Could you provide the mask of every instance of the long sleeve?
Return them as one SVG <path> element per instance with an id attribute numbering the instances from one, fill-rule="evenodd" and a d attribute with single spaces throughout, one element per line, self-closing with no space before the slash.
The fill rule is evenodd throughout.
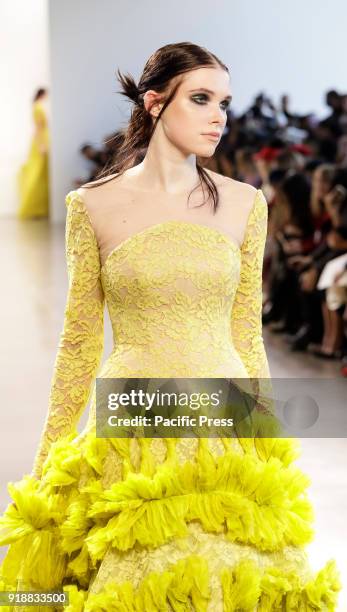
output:
<path id="1" fill-rule="evenodd" d="M 245 236 L 241 249 L 241 263 L 240 278 L 232 309 L 231 322 L 232 337 L 235 347 L 242 359 L 250 378 L 269 378 L 270 374 L 267 356 L 265 351 L 262 333 L 262 281 L 263 259 L 267 232 L 268 206 L 263 193 L 259 188 L 256 193 L 252 209 L 249 214 Z"/>
<path id="2" fill-rule="evenodd" d="M 267 234 L 268 208 L 266 199 L 262 191 L 258 189 L 249 215 L 244 239 L 241 249 L 241 262 L 240 277 L 232 309 L 231 320 L 231 328 L 233 343 L 241 358 L 249 375 L 249 383 L 253 409 L 251 422 L 246 420 L 238 424 L 238 435 L 247 437 L 255 435 L 260 436 L 273 436 L 280 431 L 279 425 L 275 415 L 275 405 L 270 371 L 262 334 L 262 281 L 263 259 Z"/>
<path id="3" fill-rule="evenodd" d="M 73 190 L 66 197 L 67 213 L 65 231 L 65 249 L 68 277 L 68 290 L 64 316 L 64 321 L 53 371 L 47 416 L 34 464 L 33 473 L 39 477 L 51 444 L 55 441 L 72 432 L 89 400 L 92 385 L 98 369 L 104 345 L 104 295 L 100 278 L 100 262 L 98 246 L 88 213 L 82 200 Z"/>

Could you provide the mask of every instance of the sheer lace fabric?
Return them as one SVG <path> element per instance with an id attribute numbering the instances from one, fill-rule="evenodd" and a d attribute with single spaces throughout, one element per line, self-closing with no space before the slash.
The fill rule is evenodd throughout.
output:
<path id="1" fill-rule="evenodd" d="M 262 280 L 262 264 L 267 228 L 267 204 L 261 190 L 257 189 L 241 248 L 223 232 L 205 224 L 172 219 L 150 225 L 134 233 L 115 246 L 107 248 L 107 255 L 102 266 L 96 231 L 82 197 L 74 190 L 67 195 L 66 245 L 69 285 L 64 322 L 55 364 L 47 417 L 35 463 L 35 472 L 39 472 L 51 443 L 71 431 L 78 421 L 89 399 L 96 374 L 100 377 L 203 377 L 266 378 L 270 376 L 261 330 Z M 106 300 L 114 336 L 114 349 L 98 371 L 103 348 L 104 304 Z M 95 395 L 93 395 L 87 430 L 95 423 Z"/>
<path id="2" fill-rule="evenodd" d="M 304 547 L 312 538 L 312 513 L 306 490 L 310 480 L 292 464 L 298 453 L 293 440 L 270 438 L 128 439 L 96 438 L 95 377 L 231 377 L 255 382 L 255 392 L 268 391 L 271 380 L 261 329 L 262 265 L 267 228 L 267 203 L 261 190 L 256 191 L 241 241 L 241 224 L 232 236 L 204 223 L 203 216 L 175 219 L 168 217 L 152 224 L 148 216 L 128 235 L 124 228 L 102 243 L 102 227 L 110 224 L 104 208 L 97 216 L 76 190 L 67 194 L 66 250 L 69 284 L 63 327 L 53 373 L 48 412 L 34 466 L 36 478 L 25 478 L 9 490 L 14 500 L 0 520 L 0 544 L 12 544 L 0 569 L 0 588 L 15 584 L 25 590 L 68 590 L 72 601 L 66 612 L 187 610 L 218 612 L 241 610 L 335 610 L 336 593 L 341 587 L 333 559 L 314 577 Z M 115 346 L 102 364 L 105 304 L 111 320 Z M 77 435 L 76 424 L 91 398 L 87 426 Z"/>

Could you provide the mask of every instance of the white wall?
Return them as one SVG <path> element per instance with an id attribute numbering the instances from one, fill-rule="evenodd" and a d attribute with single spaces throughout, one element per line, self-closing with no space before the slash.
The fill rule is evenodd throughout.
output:
<path id="1" fill-rule="evenodd" d="M 0 216 L 14 215 L 18 204 L 17 185 L 16 178 L 19 167 L 26 160 L 33 128 L 31 112 L 32 97 L 38 87 L 49 86 L 47 0 L 1 0 L 0 13 L 0 81 L 1 85 L 0 106 L 0 180 L 1 189 L 0 206 Z"/>
<path id="2" fill-rule="evenodd" d="M 323 92 L 332 87 L 347 92 L 347 76 L 343 59 L 347 4 L 342 0 L 306 0 L 247 2 L 243 0 L 218 0 L 213 3 L 207 0 L 176 0 L 172 3 L 155 0 L 73 0 L 50 0 L 50 31 L 52 78 L 53 148 L 52 152 L 53 220 L 63 220 L 65 215 L 64 197 L 72 187 L 72 180 L 83 173 L 85 166 L 78 152 L 79 147 L 86 139 L 98 144 L 104 135 L 125 124 L 129 107 L 120 95 L 115 93 L 119 87 L 114 75 L 117 67 L 139 78 L 148 55 L 166 43 L 188 40 L 205 46 L 217 54 L 231 69 L 234 110 L 243 110 L 257 92 L 263 89 L 277 101 L 282 93 L 287 92 L 291 95 L 293 109 L 305 112 L 312 110 L 324 115 Z"/>

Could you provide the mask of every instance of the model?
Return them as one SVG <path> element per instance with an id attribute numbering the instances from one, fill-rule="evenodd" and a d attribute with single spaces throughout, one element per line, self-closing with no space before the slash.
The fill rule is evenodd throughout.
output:
<path id="1" fill-rule="evenodd" d="M 304 546 L 312 539 L 312 512 L 306 489 L 310 481 L 293 463 L 299 449 L 294 440 L 282 438 L 104 438 L 96 437 L 95 378 L 238 378 L 269 381 L 270 375 L 261 329 L 262 265 L 267 229 L 267 203 L 261 190 L 204 169 L 198 159 L 212 157 L 225 126 L 227 107 L 231 99 L 229 70 L 214 54 L 202 47 L 185 42 L 161 47 L 148 59 L 137 87 L 132 77 L 118 74 L 124 91 L 134 105 L 124 141 L 110 174 L 67 195 L 66 248 L 69 284 L 63 329 L 56 358 L 47 417 L 32 473 L 8 488 L 13 500 L 1 519 L 1 544 L 11 544 L 1 568 L 2 587 L 70 592 L 69 612 L 181 610 L 211 611 L 256 610 L 334 610 L 341 585 L 335 562 L 330 559 L 318 574 L 311 571 Z M 102 365 L 105 301 L 113 328 L 114 348 Z M 91 396 L 88 424 L 79 435 L 76 426 Z"/>
<path id="2" fill-rule="evenodd" d="M 21 167 L 18 173 L 19 200 L 19 207 L 17 213 L 18 219 L 46 218 L 49 214 L 49 132 L 47 110 L 47 105 L 48 93 L 46 89 L 40 87 L 35 94 L 32 107 L 32 114 L 34 126 L 34 132 L 27 161 Z"/>

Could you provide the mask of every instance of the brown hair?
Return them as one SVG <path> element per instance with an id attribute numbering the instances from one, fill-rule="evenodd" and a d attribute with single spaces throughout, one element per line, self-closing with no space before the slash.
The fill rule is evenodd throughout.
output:
<path id="1" fill-rule="evenodd" d="M 33 102 L 37 101 L 40 98 L 47 93 L 47 90 L 44 88 L 40 88 L 38 89 L 37 89 L 33 97 Z"/>
<path id="2" fill-rule="evenodd" d="M 122 86 L 122 91 L 118 92 L 130 99 L 134 104 L 128 125 L 124 133 L 124 137 L 115 157 L 97 176 L 97 181 L 88 188 L 98 187 L 102 178 L 118 173 L 116 177 L 110 177 L 106 182 L 117 179 L 124 171 L 142 161 L 145 155 L 152 135 L 162 113 L 174 97 L 183 79 L 180 79 L 170 91 L 170 82 L 176 77 L 192 70 L 204 67 L 221 67 L 229 73 L 228 68 L 214 54 L 203 47 L 189 42 L 182 42 L 163 46 L 153 53 L 146 62 L 143 72 L 137 85 L 131 75 L 125 76 L 117 69 L 118 79 Z M 214 213 L 217 209 L 219 200 L 218 190 L 214 182 L 201 164 L 204 158 L 196 159 L 196 166 L 199 176 L 199 184 L 203 187 L 203 182 L 206 186 L 208 191 L 208 199 L 212 196 Z M 154 121 L 149 111 L 144 107 L 143 96 L 150 88 L 162 94 L 165 101 L 163 107 Z M 189 194 L 188 201 L 190 196 L 199 185 Z"/>

